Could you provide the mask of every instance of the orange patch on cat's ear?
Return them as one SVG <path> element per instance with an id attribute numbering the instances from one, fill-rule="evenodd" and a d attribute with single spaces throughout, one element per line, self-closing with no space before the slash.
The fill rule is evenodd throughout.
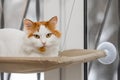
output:
<path id="1" fill-rule="evenodd" d="M 58 22 L 58 20 L 57 16 L 52 17 L 47 23 L 46 26 L 56 37 L 60 38 L 61 37 L 61 33 L 59 31 L 55 30 L 57 22 Z"/>
<path id="2" fill-rule="evenodd" d="M 36 31 L 39 31 L 39 27 L 40 23 L 38 22 L 34 22 L 28 19 L 25 19 L 24 22 L 24 29 L 27 33 L 28 34 L 28 38 L 30 38 L 30 37 L 34 35 L 32 34 Z"/>

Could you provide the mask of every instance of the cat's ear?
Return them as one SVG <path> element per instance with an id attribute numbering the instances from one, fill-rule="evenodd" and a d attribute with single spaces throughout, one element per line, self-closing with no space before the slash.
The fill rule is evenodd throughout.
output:
<path id="1" fill-rule="evenodd" d="M 34 21 L 33 23 L 32 21 L 28 19 L 24 19 L 24 26 L 25 28 L 29 28 L 33 26 L 34 25 Z"/>
<path id="2" fill-rule="evenodd" d="M 50 25 L 55 26 L 57 24 L 58 20 L 57 16 L 52 17 L 49 21 L 48 21 Z"/>

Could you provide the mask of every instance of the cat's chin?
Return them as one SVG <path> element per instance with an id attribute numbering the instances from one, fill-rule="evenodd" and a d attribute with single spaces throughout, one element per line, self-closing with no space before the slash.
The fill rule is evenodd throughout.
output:
<path id="1" fill-rule="evenodd" d="M 43 46 L 41 47 L 40 48 L 39 46 L 38 51 L 43 53 L 46 52 L 47 48 L 52 47 L 50 46 Z"/>
<path id="2" fill-rule="evenodd" d="M 46 50 L 46 47 L 44 45 L 43 47 L 40 47 L 39 46 L 38 51 L 43 52 L 47 51 Z"/>

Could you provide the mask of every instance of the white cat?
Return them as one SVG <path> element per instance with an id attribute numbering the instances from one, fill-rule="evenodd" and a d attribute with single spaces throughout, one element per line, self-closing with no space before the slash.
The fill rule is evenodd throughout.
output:
<path id="1" fill-rule="evenodd" d="M 0 29 L 0 56 L 5 57 L 40 57 L 47 56 L 49 57 L 54 56 L 58 56 L 59 47 L 59 43 L 61 35 L 61 34 L 57 29 L 56 31 L 57 18 L 56 16 L 52 18 L 48 21 L 34 22 L 30 20 L 26 19 L 24 21 L 24 31 L 19 31 L 21 30 L 7 28 L 3 29 Z"/>

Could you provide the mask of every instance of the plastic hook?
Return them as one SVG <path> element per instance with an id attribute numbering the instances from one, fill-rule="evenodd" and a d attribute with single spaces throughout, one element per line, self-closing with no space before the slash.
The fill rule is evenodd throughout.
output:
<path id="1" fill-rule="evenodd" d="M 116 48 L 112 43 L 108 42 L 103 42 L 99 44 L 97 48 L 97 50 L 104 50 L 106 53 L 106 57 L 100 58 L 98 60 L 100 63 L 105 64 L 110 64 L 114 62 L 117 56 L 117 52 Z"/>

